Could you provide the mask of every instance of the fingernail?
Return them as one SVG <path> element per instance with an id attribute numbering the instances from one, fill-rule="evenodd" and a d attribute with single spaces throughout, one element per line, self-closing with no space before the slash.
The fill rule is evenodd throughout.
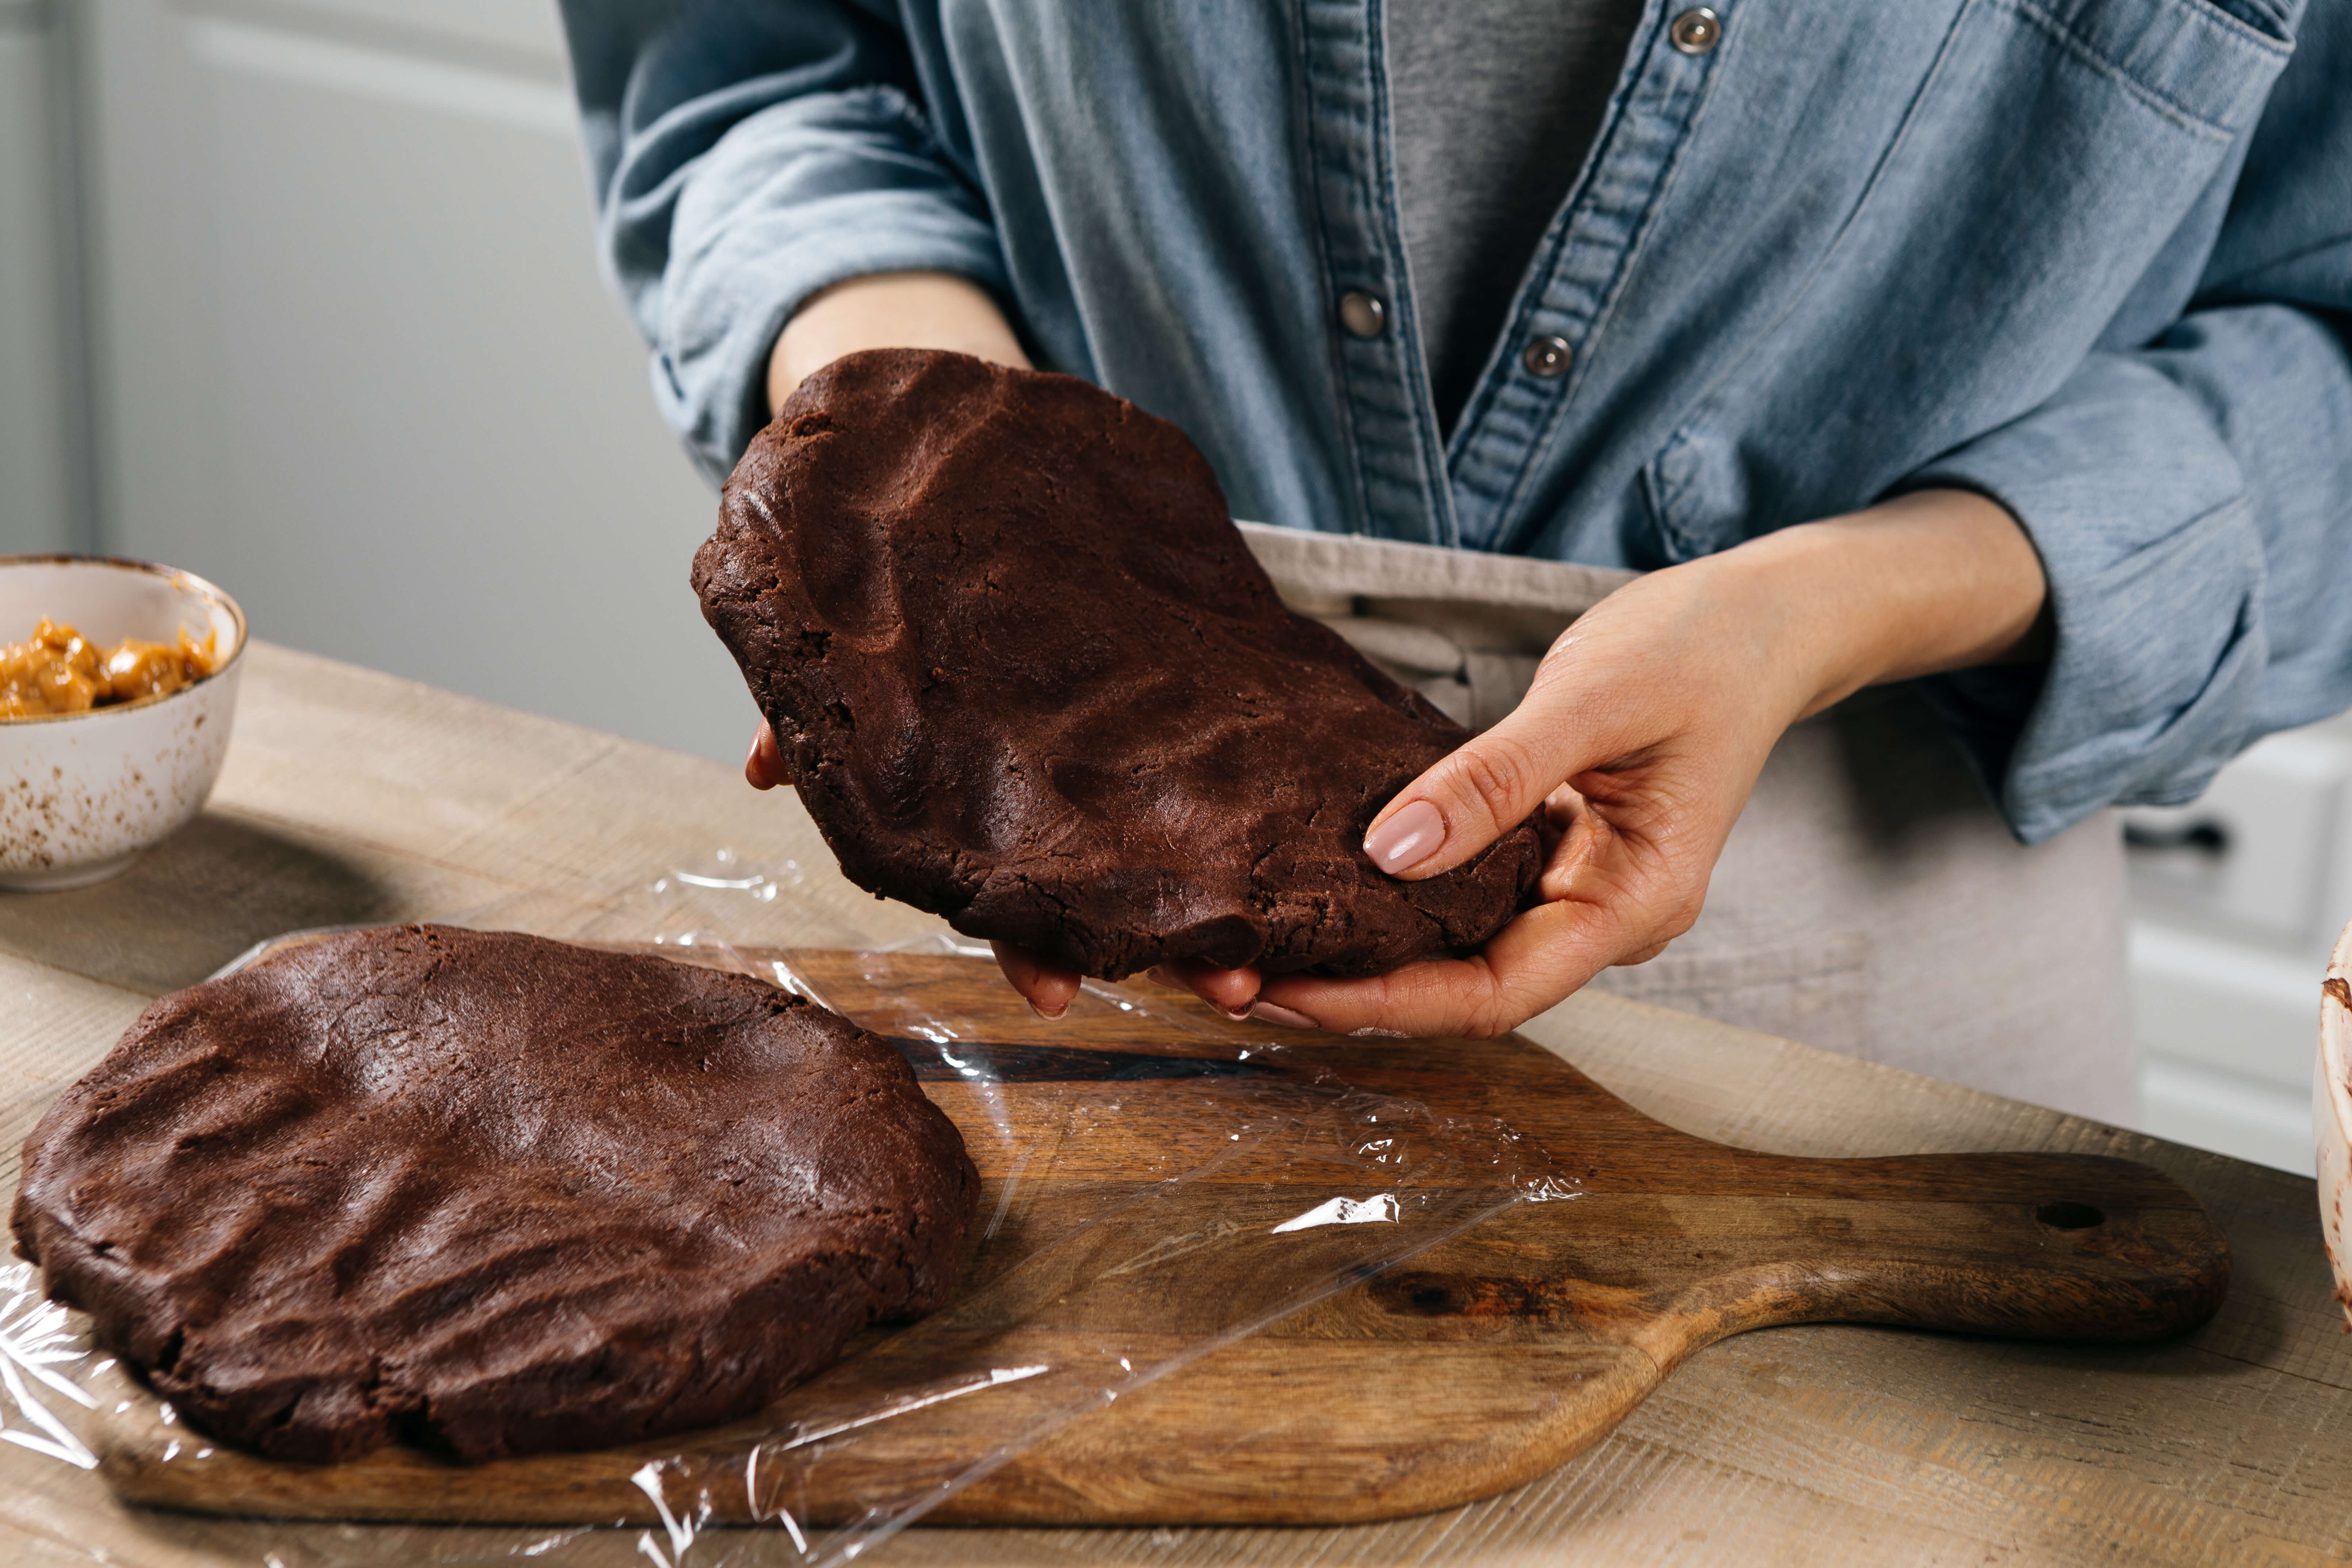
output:
<path id="1" fill-rule="evenodd" d="M 1259 999 L 1253 1003 L 1245 1015 L 1248 1018 L 1288 1027 L 1307 1029 L 1320 1029 L 1321 1026 L 1315 1020 L 1300 1013 Z"/>
<path id="2" fill-rule="evenodd" d="M 1066 1016 L 1070 1005 L 1066 1003 L 1053 1011 L 1048 1011 L 1033 1000 L 1028 1003 L 1033 1012 L 1043 1020 L 1050 1022 L 1058 1022 Z"/>
<path id="3" fill-rule="evenodd" d="M 1238 1023 L 1247 1021 L 1251 1016 L 1250 1008 L 1233 1010 L 1217 1008 L 1212 1004 L 1213 1009 L 1228 1021 Z"/>
<path id="4" fill-rule="evenodd" d="M 1368 857 L 1383 871 L 1394 875 L 1432 857 L 1444 844 L 1446 824 L 1436 807 L 1425 800 L 1412 802 L 1375 827 L 1366 837 L 1363 847 Z"/>

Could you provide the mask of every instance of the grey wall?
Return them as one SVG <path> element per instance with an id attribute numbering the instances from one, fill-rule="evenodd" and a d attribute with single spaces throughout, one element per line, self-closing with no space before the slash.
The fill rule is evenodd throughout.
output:
<path id="1" fill-rule="evenodd" d="M 66 57 L 54 12 L 35 0 L 0 0 L 0 552 L 58 550 L 86 542 L 92 531 L 78 482 L 87 478 L 88 465 L 76 416 L 85 405 L 72 375 L 79 365 L 71 247 L 70 94 L 61 91 Z"/>
<path id="2" fill-rule="evenodd" d="M 79 184 L 90 263 L 99 540 L 108 550 L 170 562 L 215 579 L 243 602 L 259 636 L 713 757 L 739 757 L 754 716 L 737 673 L 699 617 L 685 577 L 716 507 L 651 410 L 643 348 L 596 274 L 585 182 L 552 7 L 534 0 L 86 1 L 73 11 L 83 157 Z"/>

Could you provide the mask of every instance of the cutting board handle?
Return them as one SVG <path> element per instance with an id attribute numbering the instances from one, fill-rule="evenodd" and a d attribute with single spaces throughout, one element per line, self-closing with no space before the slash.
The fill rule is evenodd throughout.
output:
<path id="1" fill-rule="evenodd" d="M 2144 1163 L 2100 1155 L 1986 1153 L 1832 1161 L 1742 1160 L 1756 1184 L 1741 1207 L 1802 1207 L 1802 1223 L 1766 1233 L 1676 1289 L 1659 1319 L 1668 1363 L 1704 1343 L 1748 1328 L 1802 1321 L 1872 1322 L 2062 1342 L 2141 1342 L 2172 1337 L 2201 1324 L 2219 1309 L 2231 1279 L 2228 1242 L 2192 1193 Z M 1824 1189 L 1845 1189 L 1845 1202 L 1827 1197 Z"/>
<path id="2" fill-rule="evenodd" d="M 2196 1328 L 2219 1310 L 2231 1277 L 2228 1243 L 2192 1193 L 2148 1166 L 2117 1158 L 2065 1154 L 1942 1154 L 1855 1160 L 1793 1159 L 1756 1153 L 1676 1136 L 1689 1182 L 1674 1198 L 1594 1184 L 1585 1201 L 1528 1206 L 1449 1249 L 1416 1260 L 1373 1287 L 1389 1311 L 1469 1320 L 1571 1320 L 1591 1335 L 1640 1346 L 1665 1372 L 1707 1343 L 1752 1329 L 1802 1322 L 1868 1322 L 2051 1342 L 2113 1343 L 2158 1341 Z M 1598 1205 L 1628 1205 L 1625 1216 L 1603 1218 Z M 1607 1241 L 1608 1254 L 1588 1251 L 1584 1237 Z"/>

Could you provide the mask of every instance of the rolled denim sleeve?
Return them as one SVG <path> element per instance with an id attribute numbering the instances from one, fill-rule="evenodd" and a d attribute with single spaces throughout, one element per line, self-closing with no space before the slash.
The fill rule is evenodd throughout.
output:
<path id="1" fill-rule="evenodd" d="M 2044 405 L 1910 475 L 1903 488 L 1964 487 L 2001 501 L 2029 532 L 2045 567 L 2056 641 L 2047 667 L 1969 670 L 1924 683 L 1986 775 L 2019 837 L 2038 842 L 2109 804 L 2180 804 L 2199 795 L 2220 766 L 2260 736 L 2352 707 L 2352 616 L 2344 603 L 2352 541 L 2352 101 L 2336 86 L 2352 61 L 2352 27 L 2338 6 L 2307 32 L 2258 130 L 2192 310 L 2144 347 L 2093 355 Z"/>
<path id="2" fill-rule="evenodd" d="M 982 198 L 935 138 L 919 105 L 906 41 L 890 24 L 851 5 L 793 0 L 751 5 L 722 0 L 562 0 L 607 269 L 652 348 L 652 379 L 659 408 L 712 482 L 722 480 L 765 419 L 765 363 L 782 326 L 812 293 L 854 276 L 913 268 L 951 271 L 1005 295 L 1003 259 Z"/>
<path id="3" fill-rule="evenodd" d="M 2341 337 L 2318 317 L 2286 306 L 2257 306 L 2192 315 L 2145 353 L 2096 356 L 2041 409 L 1948 457 L 1909 482 L 1978 489 L 2006 505 L 2033 539 L 2049 582 L 2056 640 L 2047 669 L 1987 668 L 1938 679 L 1928 685 L 1990 782 L 2019 837 L 2035 843 L 2109 804 L 2175 804 L 2195 797 L 2221 765 L 2263 733 L 2322 718 L 2352 704 L 2352 616 L 2342 606 L 2341 568 L 2352 562 L 2352 363 Z"/>

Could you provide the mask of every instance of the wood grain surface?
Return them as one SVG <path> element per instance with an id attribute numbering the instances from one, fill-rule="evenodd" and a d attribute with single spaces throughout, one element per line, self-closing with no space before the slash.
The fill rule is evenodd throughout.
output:
<path id="1" fill-rule="evenodd" d="M 231 1514 L 509 1522 L 658 1524 L 656 1491 L 717 1521 L 841 1524 L 947 1491 L 1017 1433 L 1048 1434 L 930 1508 L 934 1520 L 981 1524 L 1349 1523 L 1451 1508 L 1533 1479 L 1599 1441 L 1690 1354 L 1727 1335 L 1795 1322 L 1848 1321 L 2088 1343 L 2137 1343 L 2186 1332 L 2213 1314 L 2227 1289 L 2228 1247 L 2193 1194 L 2144 1164 L 2098 1156 L 1998 1152 L 1832 1161 L 1759 1154 L 1679 1132 L 1639 1112 L 1530 1041 L 1269 1039 L 1164 991 L 1128 1009 L 1089 995 L 1061 1022 L 1036 1019 L 984 959 L 803 951 L 781 955 L 792 975 L 852 1017 L 893 1036 L 975 1153 L 983 1190 L 958 1300 L 929 1321 L 873 1341 L 756 1421 L 609 1451 L 456 1466 L 398 1451 L 334 1467 L 276 1463 L 190 1439 L 145 1396 L 113 1413 L 98 1445 L 106 1479 L 129 1500 Z M 1138 1385 L 1132 1373 L 1295 1304 L 1314 1281 L 1376 1273 L 1160 1380 Z M 1275 1398 L 1288 1415 L 1280 1426 L 1235 1436 L 1231 1413 Z M 950 1021 L 946 1042 L 894 1031 L 907 1018 Z M 1394 1217 L 1312 1225 L 1367 1210 Z"/>
<path id="2" fill-rule="evenodd" d="M 1869 1158 L 1990 1149 L 2125 1157 L 2154 1166 L 2197 1194 L 2231 1242 L 2233 1280 L 2221 1312 L 2189 1335 L 2137 1346 L 2051 1344 L 1833 1322 L 1738 1335 L 1692 1355 L 1606 1438 L 1568 1462 L 1488 1500 L 1391 1522 L 1324 1527 L 928 1528 L 895 1536 L 874 1553 L 887 1563 L 1195 1565 L 1742 1564 L 2314 1563 L 2352 1561 L 2352 1343 L 2333 1300 L 2311 1181 L 1683 1015 L 1584 994 L 1521 1031 L 1643 1112 L 1717 1142 L 1792 1157 Z M 771 910 L 779 944 L 869 942 L 920 936 L 938 923 L 850 889 L 788 795 L 753 795 L 731 770 L 261 644 L 254 648 L 228 768 L 205 816 L 119 880 L 78 893 L 0 899 L 0 1122 L 14 1123 L 95 1062 L 151 996 L 197 979 L 255 941 L 299 925 L 429 917 L 509 900 L 624 889 L 731 846 L 744 864 L 805 874 Z M 670 1549 L 661 1531 L 245 1521 L 126 1505 L 95 1475 L 0 1444 L 0 1562 L 208 1567 L 525 1561 L 621 1568 Z M 789 1565 L 798 1555 L 779 1531 L 721 1531 L 688 1562 Z M 1223 1415 L 1223 1441 L 1270 1442 L 1295 1412 L 1265 1383 Z"/>

